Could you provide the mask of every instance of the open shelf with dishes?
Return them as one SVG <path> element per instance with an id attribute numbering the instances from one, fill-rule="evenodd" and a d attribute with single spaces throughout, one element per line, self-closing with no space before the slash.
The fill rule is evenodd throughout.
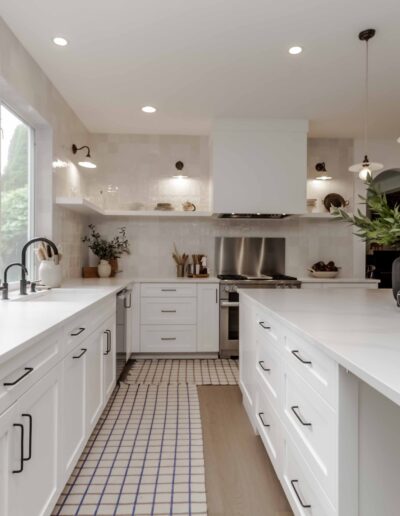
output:
<path id="1" fill-rule="evenodd" d="M 211 212 L 201 211 L 186 211 L 168 210 L 164 211 L 160 210 L 106 210 L 86 199 L 81 197 L 56 197 L 56 205 L 80 214 L 90 216 L 98 215 L 108 217 L 159 217 L 182 218 L 186 217 L 191 218 L 204 218 L 213 216 Z"/>

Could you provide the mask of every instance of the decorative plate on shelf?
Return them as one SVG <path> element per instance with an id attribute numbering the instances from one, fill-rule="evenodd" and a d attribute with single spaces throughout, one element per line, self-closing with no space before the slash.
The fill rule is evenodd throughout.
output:
<path id="1" fill-rule="evenodd" d="M 332 206 L 336 208 L 343 208 L 348 204 L 345 200 L 340 194 L 334 193 L 330 193 L 324 198 L 323 203 L 325 207 L 329 212 Z"/>

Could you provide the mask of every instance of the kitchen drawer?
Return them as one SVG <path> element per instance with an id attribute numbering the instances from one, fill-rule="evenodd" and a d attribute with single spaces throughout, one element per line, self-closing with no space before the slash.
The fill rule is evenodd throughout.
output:
<path id="1" fill-rule="evenodd" d="M 279 475 L 282 469 L 283 457 L 283 442 L 284 430 L 282 425 L 268 398 L 265 394 L 260 384 L 260 380 L 258 379 L 256 399 L 256 412 L 255 416 L 257 429 L 270 458 L 279 477 Z"/>
<path id="2" fill-rule="evenodd" d="M 336 500 L 337 488 L 338 429 L 337 416 L 330 406 L 306 383 L 293 371 L 288 368 L 285 374 L 284 420 L 287 428 L 317 479 L 331 500 Z"/>
<path id="3" fill-rule="evenodd" d="M 61 347 L 60 330 L 39 340 L 29 348 L 8 361 L 0 365 L 0 414 L 14 402 L 53 367 L 62 356 Z"/>
<path id="4" fill-rule="evenodd" d="M 315 346 L 307 342 L 300 337 L 290 332 L 286 332 L 284 339 L 284 345 L 286 360 L 304 379 L 309 384 L 336 410 L 337 409 L 338 377 L 338 364 Z"/>
<path id="5" fill-rule="evenodd" d="M 155 352 L 159 353 L 178 352 L 196 352 L 196 325 L 182 325 L 178 326 L 170 325 L 159 325 L 149 326 L 143 325 L 141 328 L 141 352 Z"/>
<path id="6" fill-rule="evenodd" d="M 283 362 L 282 358 L 275 348 L 274 345 L 267 341 L 257 338 L 257 356 L 256 369 L 260 387 L 268 397 L 276 410 L 280 413 L 282 407 L 283 377 Z"/>
<path id="7" fill-rule="evenodd" d="M 159 284 L 155 283 L 141 283 L 141 297 L 156 297 L 160 298 L 169 297 L 196 297 L 197 293 L 196 284 L 185 284 L 163 283 Z"/>
<path id="8" fill-rule="evenodd" d="M 141 303 L 141 324 L 176 324 L 189 324 L 191 325 L 196 324 L 197 315 L 196 308 L 196 298 L 167 298 L 163 299 L 153 298 L 142 298 Z"/>
<path id="9" fill-rule="evenodd" d="M 279 349 L 279 345 L 281 341 L 280 336 L 279 326 L 273 317 L 267 313 L 260 310 L 260 311 L 256 310 L 256 317 L 257 335 L 263 340 L 274 345 Z"/>
<path id="10" fill-rule="evenodd" d="M 290 504 L 296 516 L 337 516 L 337 512 L 334 507 L 323 492 L 316 481 L 293 443 L 287 438 L 284 444 L 284 455 L 282 481 L 284 489 Z"/>
<path id="11" fill-rule="evenodd" d="M 83 311 L 66 324 L 65 328 L 66 342 L 66 347 L 64 351 L 64 355 L 68 353 L 79 344 L 85 340 L 95 330 L 100 326 L 102 322 L 112 315 L 116 313 L 116 303 L 114 298 L 111 303 L 110 299 L 109 299 L 95 305 L 96 306 Z"/>

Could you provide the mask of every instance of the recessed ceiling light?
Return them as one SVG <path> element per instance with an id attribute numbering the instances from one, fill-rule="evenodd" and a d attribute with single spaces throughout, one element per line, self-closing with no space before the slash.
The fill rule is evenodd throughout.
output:
<path id="1" fill-rule="evenodd" d="M 154 113 L 158 110 L 155 107 L 151 106 L 145 106 L 141 108 L 143 112 L 148 113 Z"/>
<path id="2" fill-rule="evenodd" d="M 297 55 L 301 53 L 302 53 L 303 50 L 302 47 L 298 46 L 294 46 L 289 48 L 289 53 L 293 55 Z"/>
<path id="3" fill-rule="evenodd" d="M 68 45 L 68 41 L 65 38 L 61 37 L 54 37 L 53 39 L 53 43 L 58 46 L 66 46 Z"/>

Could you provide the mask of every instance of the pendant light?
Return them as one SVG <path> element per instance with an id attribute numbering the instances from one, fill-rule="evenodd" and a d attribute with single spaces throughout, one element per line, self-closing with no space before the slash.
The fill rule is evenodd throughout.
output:
<path id="1" fill-rule="evenodd" d="M 372 173 L 384 169 L 383 164 L 370 161 L 368 155 L 368 125 L 369 103 L 369 90 L 368 86 L 369 74 L 369 66 L 368 43 L 370 39 L 374 37 L 375 33 L 375 29 L 367 29 L 359 33 L 359 39 L 366 42 L 366 55 L 365 78 L 365 89 L 364 134 L 364 160 L 360 163 L 352 165 L 349 169 L 350 172 L 358 173 L 360 179 L 365 180 L 372 176 Z"/>

